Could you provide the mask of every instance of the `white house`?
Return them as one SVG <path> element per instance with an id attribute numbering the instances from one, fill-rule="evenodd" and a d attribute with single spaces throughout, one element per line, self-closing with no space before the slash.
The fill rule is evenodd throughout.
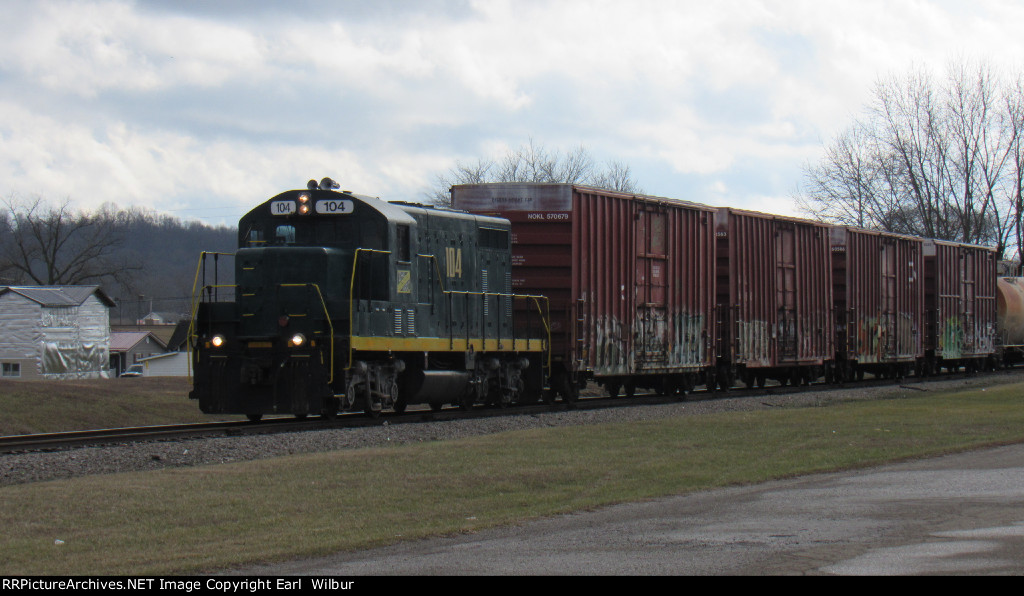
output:
<path id="1" fill-rule="evenodd" d="M 97 286 L 0 286 L 0 372 L 3 378 L 37 379 L 88 378 L 108 377 L 110 340 L 109 309 L 116 304 Z"/>
<path id="2" fill-rule="evenodd" d="M 190 372 L 189 354 L 186 347 L 190 325 L 188 320 L 177 323 L 165 344 L 152 332 L 112 332 L 111 369 L 121 373 L 131 364 L 143 364 L 143 376 L 188 376 Z M 154 354 L 152 350 L 141 350 L 143 337 L 158 344 L 167 352 Z M 135 342 L 129 345 L 122 337 Z M 120 356 L 121 365 L 116 364 Z"/>
<path id="3" fill-rule="evenodd" d="M 189 353 L 182 351 L 178 352 L 171 352 L 140 359 L 139 363 L 144 365 L 143 376 L 187 376 L 190 374 L 189 361 Z"/>

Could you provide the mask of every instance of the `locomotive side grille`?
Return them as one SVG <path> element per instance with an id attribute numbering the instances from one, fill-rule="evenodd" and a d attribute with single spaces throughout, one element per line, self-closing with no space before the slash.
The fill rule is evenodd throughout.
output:
<path id="1" fill-rule="evenodd" d="M 416 334 L 415 329 L 415 309 L 408 309 L 406 312 L 406 330 L 407 334 L 413 336 Z"/>
<path id="2" fill-rule="evenodd" d="M 484 310 L 484 314 L 485 320 L 489 315 L 489 297 L 486 295 L 489 290 L 489 285 L 488 280 L 487 269 L 481 270 L 482 289 L 484 294 L 483 305 Z"/>
<path id="3" fill-rule="evenodd" d="M 401 335 L 403 330 L 402 319 L 402 309 L 397 307 L 394 311 L 394 331 L 395 335 Z"/>

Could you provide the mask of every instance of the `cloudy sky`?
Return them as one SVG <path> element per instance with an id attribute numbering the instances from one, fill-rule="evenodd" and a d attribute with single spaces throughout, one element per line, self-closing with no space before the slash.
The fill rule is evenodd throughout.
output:
<path id="1" fill-rule="evenodd" d="M 650 194 L 784 213 L 796 213 L 791 199 L 805 163 L 818 161 L 824 145 L 864 108 L 876 79 L 923 66 L 939 74 L 952 59 L 981 60 L 1008 73 L 1020 72 L 1024 59 L 1024 4 L 1013 0 L 617 0 L 300 0 L 92 1 L 0 0 L 0 197 L 42 197 L 91 209 L 105 202 L 142 206 L 188 219 L 232 224 L 249 208 L 282 190 L 303 187 L 307 179 L 332 176 L 346 189 L 394 200 L 423 201 L 437 176 L 458 162 L 496 156 L 530 141 L 563 152 L 583 144 L 598 161 L 615 160 L 630 165 L 639 184 Z"/>

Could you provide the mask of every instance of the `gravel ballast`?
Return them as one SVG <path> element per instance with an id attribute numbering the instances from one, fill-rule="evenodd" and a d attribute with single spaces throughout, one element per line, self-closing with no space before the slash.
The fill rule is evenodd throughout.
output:
<path id="1" fill-rule="evenodd" d="M 535 428 L 637 421 L 717 412 L 822 405 L 844 401 L 919 396 L 938 391 L 983 387 L 1024 381 L 1024 370 L 1014 370 L 976 377 L 918 383 L 911 380 L 903 385 L 836 388 L 750 397 L 723 397 L 705 400 L 702 394 L 676 403 L 588 410 L 584 409 L 447 421 L 391 424 L 362 428 L 342 428 L 300 432 L 126 444 L 52 452 L 0 454 L 0 486 L 69 478 L 87 475 L 164 469 L 171 467 L 219 464 L 269 458 L 285 455 L 441 440 Z"/>

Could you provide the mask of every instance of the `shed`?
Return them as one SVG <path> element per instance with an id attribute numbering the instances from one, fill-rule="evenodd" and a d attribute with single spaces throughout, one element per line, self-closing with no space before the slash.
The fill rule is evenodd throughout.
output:
<path id="1" fill-rule="evenodd" d="M 85 286 L 0 286 L 0 361 L 3 378 L 26 379 L 107 378 L 110 343 L 109 309 L 116 305 L 97 285 Z"/>

